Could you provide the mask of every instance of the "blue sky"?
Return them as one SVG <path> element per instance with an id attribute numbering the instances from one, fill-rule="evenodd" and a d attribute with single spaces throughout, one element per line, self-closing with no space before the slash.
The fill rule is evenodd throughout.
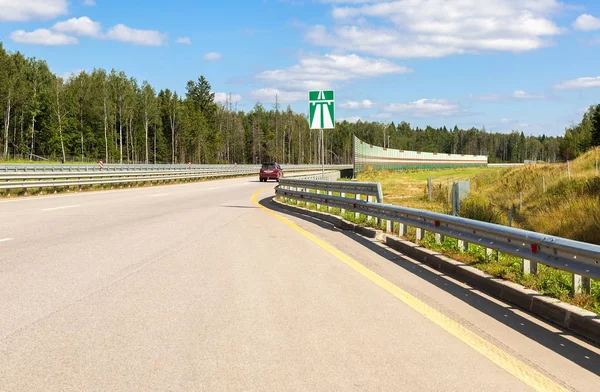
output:
<path id="1" fill-rule="evenodd" d="M 271 108 L 277 95 L 284 104 L 303 112 L 307 110 L 306 96 L 309 89 L 336 89 L 337 119 L 409 122 L 414 125 L 482 127 L 492 131 L 508 132 L 514 129 L 530 134 L 560 135 L 570 123 L 579 121 L 588 105 L 600 103 L 600 2 L 591 0 L 288 0 L 170 1 L 144 0 L 1 0 L 0 5 L 0 39 L 8 50 L 45 59 L 55 74 L 63 75 L 96 67 L 123 70 L 140 81 L 147 80 L 158 88 L 169 88 L 183 93 L 186 81 L 205 74 L 219 98 L 230 92 L 241 109 L 248 110 L 258 101 Z"/>

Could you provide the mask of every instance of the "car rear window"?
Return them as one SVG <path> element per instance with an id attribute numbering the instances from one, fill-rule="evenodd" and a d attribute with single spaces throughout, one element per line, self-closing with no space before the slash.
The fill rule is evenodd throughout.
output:
<path id="1" fill-rule="evenodd" d="M 274 163 L 270 163 L 266 164 L 263 164 L 262 167 L 264 169 L 275 169 L 275 167 L 276 167 Z"/>

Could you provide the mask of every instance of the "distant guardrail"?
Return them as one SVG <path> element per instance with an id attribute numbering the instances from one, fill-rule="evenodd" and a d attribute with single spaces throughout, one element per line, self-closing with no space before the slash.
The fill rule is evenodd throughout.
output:
<path id="1" fill-rule="evenodd" d="M 212 165 L 194 164 L 190 165 L 182 164 L 137 164 L 133 165 L 103 164 L 102 168 L 97 164 L 79 165 L 57 164 L 59 165 L 36 164 L 0 164 L 0 173 L 11 172 L 86 172 L 95 171 L 99 172 L 114 171 L 166 171 L 189 170 L 212 172 L 219 171 L 243 171 L 252 172 L 260 170 L 261 165 L 230 165 Z M 304 171 L 321 170 L 322 165 L 300 164 L 280 164 L 284 171 Z M 345 165 L 326 165 L 324 169 L 329 170 L 335 169 L 338 170 L 351 169 L 352 165 L 349 164 Z"/>
<path id="2" fill-rule="evenodd" d="M 81 166 L 45 166 L 41 171 L 37 164 L 32 170 L 15 171 L 10 169 L 13 165 L 0 166 L 0 190 L 44 188 L 78 187 L 103 184 L 112 185 L 116 184 L 181 180 L 192 180 L 201 178 L 222 177 L 229 177 L 258 174 L 261 165 L 230 165 L 224 166 L 210 165 L 198 165 L 188 168 L 184 165 L 175 165 L 166 169 L 148 165 L 142 165 L 134 167 L 128 166 L 109 167 L 105 166 L 101 169 L 99 167 L 91 168 L 87 166 L 88 170 L 81 170 Z M 282 165 L 284 173 L 298 173 L 321 170 L 321 165 Z M 350 168 L 350 166 L 338 165 L 334 166 L 327 166 L 326 178 L 332 179 L 339 178 L 341 170 Z M 320 172 L 318 175 L 312 174 L 313 178 L 322 178 Z M 25 168 L 32 169 L 30 165 Z M 75 168 L 80 169 L 74 172 Z"/>
<path id="3" fill-rule="evenodd" d="M 399 235 L 406 236 L 409 227 L 415 227 L 417 242 L 423 239 L 426 231 L 434 233 L 438 243 L 442 242 L 445 236 L 457 239 L 461 249 L 466 249 L 470 243 L 485 247 L 488 259 L 494 250 L 522 258 L 523 273 L 537 273 L 537 263 L 573 273 L 573 287 L 575 292 L 590 291 L 591 283 L 590 279 L 600 279 L 600 246 L 514 228 L 459 217 L 415 209 L 384 204 L 361 196 L 368 192 L 373 193 L 375 188 L 374 183 L 351 183 L 347 182 L 282 180 L 276 188 L 276 195 L 293 201 L 327 206 L 329 210 L 334 207 L 340 208 L 342 212 L 349 211 L 386 221 L 387 232 L 393 232 L 394 223 L 399 223 Z"/>

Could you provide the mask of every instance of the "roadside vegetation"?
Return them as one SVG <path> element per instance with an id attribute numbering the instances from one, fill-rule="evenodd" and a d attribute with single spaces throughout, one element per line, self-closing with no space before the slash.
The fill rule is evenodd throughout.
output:
<path id="1" fill-rule="evenodd" d="M 471 194 L 461 203 L 460 216 L 505 225 L 509 225 L 509 218 L 512 213 L 512 226 L 600 245 L 600 176 L 596 171 L 596 162 L 600 160 L 600 146 L 588 151 L 572 162 L 566 163 L 528 165 L 511 168 L 482 168 L 435 170 L 431 171 L 405 171 L 401 172 L 368 170 L 358 176 L 358 181 L 372 181 L 381 182 L 386 203 L 446 213 L 451 211 L 448 195 L 448 184 L 458 180 L 471 179 Z M 431 176 L 433 183 L 433 201 L 428 201 L 427 178 Z"/>
<path id="2" fill-rule="evenodd" d="M 512 214 L 512 226 L 586 242 L 600 244 L 600 176 L 596 171 L 596 160 L 600 160 L 600 148 L 593 148 L 570 163 L 528 165 L 510 168 L 467 168 L 409 171 L 379 171 L 367 170 L 358 176 L 359 181 L 381 182 L 384 195 L 384 202 L 392 204 L 450 214 L 451 206 L 448 200 L 448 183 L 459 180 L 471 179 L 471 194 L 462 202 L 460 216 L 505 225 L 509 225 L 509 215 Z M 486 259 L 485 248 L 470 243 L 468 250 L 461 252 L 455 239 L 447 238 L 440 244 L 436 243 L 433 235 L 428 234 L 419 244 L 425 247 L 437 251 L 447 256 L 471 265 L 493 276 L 517 283 L 546 295 L 600 314 L 600 282 L 593 281 L 591 293 L 572 296 L 572 274 L 542 265 L 538 265 L 538 275 L 523 275 L 520 258 L 495 252 L 490 259 Z M 354 213 L 346 212 L 343 216 L 346 220 L 366 226 L 377 227 L 376 220 L 360 215 L 357 219 Z M 433 200 L 429 201 L 427 186 L 428 177 L 432 178 L 434 187 Z M 416 242 L 415 229 L 409 231 L 406 239 Z M 306 209 L 316 209 L 315 204 L 303 205 Z M 333 209 L 331 213 L 340 215 L 340 209 Z M 320 211 L 327 212 L 327 208 L 321 205 Z M 385 229 L 385 221 L 378 228 Z M 398 234 L 398 226 L 393 231 Z"/>
<path id="3" fill-rule="evenodd" d="M 486 258 L 486 249 L 480 246 L 471 243 L 466 251 L 460 250 L 456 239 L 446 237 L 441 244 L 437 244 L 432 233 L 427 233 L 424 238 L 418 244 L 429 249 L 437 251 L 451 258 L 472 266 L 487 273 L 492 276 L 514 282 L 545 295 L 596 313 L 600 315 L 600 281 L 592 281 L 591 293 L 572 295 L 572 274 L 539 264 L 537 275 L 523 274 L 520 258 L 494 251 L 490 258 Z M 326 206 L 317 206 L 313 203 L 297 203 L 293 201 L 287 201 L 288 204 L 341 216 L 347 221 L 369 227 L 385 230 L 386 222 L 382 222 L 378 225 L 375 219 L 369 219 L 364 215 L 355 216 L 354 212 L 347 211 L 342 214 L 340 208 L 332 208 L 330 212 Z M 417 243 L 415 228 L 409 228 L 407 236 L 402 238 Z M 393 229 L 396 234 L 400 231 L 397 223 Z"/>

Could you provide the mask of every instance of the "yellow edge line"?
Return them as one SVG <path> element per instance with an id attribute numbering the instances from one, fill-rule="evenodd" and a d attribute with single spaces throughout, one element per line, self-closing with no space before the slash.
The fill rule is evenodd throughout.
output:
<path id="1" fill-rule="evenodd" d="M 322 248 L 357 272 L 388 292 L 398 299 L 479 353 L 535 390 L 542 392 L 569 391 L 535 369 L 516 358 L 500 348 L 494 345 L 470 330 L 436 310 L 369 269 L 334 247 L 305 230 L 286 218 L 263 206 L 257 201 L 257 196 L 266 189 L 255 192 L 252 196 L 252 202 Z"/>

